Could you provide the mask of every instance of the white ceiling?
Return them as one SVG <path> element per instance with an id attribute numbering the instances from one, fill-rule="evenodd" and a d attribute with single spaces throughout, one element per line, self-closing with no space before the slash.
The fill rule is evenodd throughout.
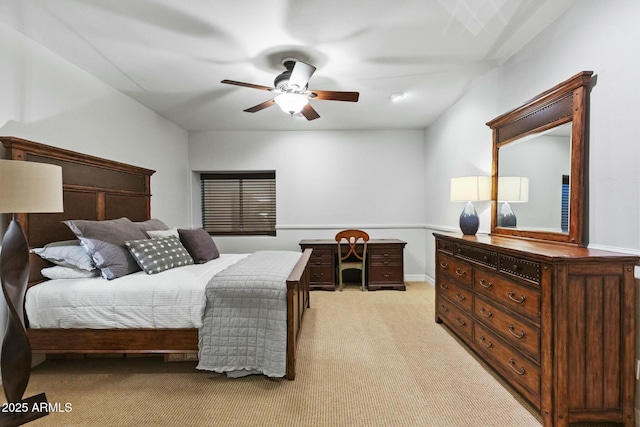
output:
<path id="1" fill-rule="evenodd" d="M 187 130 L 288 130 L 425 128 L 458 99 L 475 79 L 500 65 L 571 6 L 576 0 L 168 0 L 0 0 L 0 21 L 20 32 Z M 357 91 L 361 95 L 358 103 L 316 100 L 310 102 L 321 117 L 310 122 L 302 117 L 288 117 L 276 105 L 256 113 L 246 113 L 241 110 L 271 99 L 271 92 L 221 84 L 220 80 L 229 79 L 273 87 L 273 78 L 285 69 L 279 62 L 288 55 L 318 67 L 309 84 L 310 89 Z M 388 99 L 392 92 L 403 92 L 405 97 L 394 104 Z"/>

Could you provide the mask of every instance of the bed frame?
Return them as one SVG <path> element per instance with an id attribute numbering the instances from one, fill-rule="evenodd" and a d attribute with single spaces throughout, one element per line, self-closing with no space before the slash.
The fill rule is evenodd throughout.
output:
<path id="1" fill-rule="evenodd" d="M 106 220 L 127 217 L 133 221 L 144 221 L 151 218 L 150 209 L 151 194 L 150 189 L 151 176 L 155 171 L 12 137 L 0 137 L 6 152 L 5 159 L 55 164 L 63 168 L 64 213 L 46 214 L 18 214 L 18 220 L 22 223 L 30 247 L 41 247 L 50 242 L 76 239 L 74 235 L 61 221 L 69 219 Z M 128 354 L 133 353 L 198 354 L 198 329 L 183 329 L 33 329 L 26 327 L 33 353 L 57 354 L 66 353 L 86 354 L 107 353 Z M 296 344 L 305 311 L 309 306 L 309 261 L 312 250 L 306 250 L 287 280 L 287 315 L 288 323 L 287 342 L 286 379 L 291 380 L 295 379 Z M 40 275 L 41 268 L 52 265 L 31 253 L 29 287 L 47 280 Z M 186 357 L 192 361 L 196 357 Z"/>

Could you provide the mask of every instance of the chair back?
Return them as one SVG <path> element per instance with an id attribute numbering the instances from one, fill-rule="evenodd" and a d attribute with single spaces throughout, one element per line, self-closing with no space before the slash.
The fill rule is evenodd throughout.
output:
<path id="1" fill-rule="evenodd" d="M 341 261 L 345 261 L 352 255 L 362 262 L 366 256 L 366 246 L 370 236 L 365 232 L 361 230 L 343 230 L 336 234 L 335 239 L 338 245 L 338 255 Z M 343 255 L 341 249 L 341 244 L 344 239 L 348 243 L 349 249 L 346 254 Z M 356 249 L 356 244 L 363 244 L 363 251 L 359 254 Z"/>

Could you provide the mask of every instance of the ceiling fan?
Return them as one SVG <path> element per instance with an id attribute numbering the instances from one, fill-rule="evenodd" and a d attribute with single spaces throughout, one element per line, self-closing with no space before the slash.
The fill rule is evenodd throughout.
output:
<path id="1" fill-rule="evenodd" d="M 294 58 L 285 58 L 282 62 L 286 70 L 277 76 L 274 81 L 274 87 L 270 87 L 224 79 L 221 83 L 269 91 L 277 95 L 273 98 L 243 111 L 254 113 L 277 103 L 283 111 L 292 115 L 300 113 L 308 120 L 313 120 L 321 117 L 309 103 L 309 99 L 357 102 L 359 97 L 359 92 L 349 92 L 318 90 L 308 90 L 309 79 L 316 70 L 315 66 L 299 61 Z"/>

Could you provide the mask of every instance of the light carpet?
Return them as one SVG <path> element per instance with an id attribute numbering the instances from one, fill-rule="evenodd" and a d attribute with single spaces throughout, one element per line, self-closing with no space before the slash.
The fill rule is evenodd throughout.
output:
<path id="1" fill-rule="evenodd" d="M 76 360 L 49 360 L 34 368 L 25 397 L 45 391 L 50 403 L 71 404 L 71 411 L 54 413 L 29 425 L 36 426 L 358 426 L 541 426 L 541 418 L 530 405 L 489 370 L 444 327 L 434 322 L 434 289 L 426 283 L 407 283 L 407 292 L 391 291 L 362 292 L 356 285 L 346 287 L 343 292 L 311 292 L 311 307 L 305 315 L 302 334 L 298 343 L 297 374 L 295 381 L 270 380 L 260 376 L 229 380 L 223 375 L 195 370 L 194 362 L 163 362 L 163 358 L 91 358 Z"/>

